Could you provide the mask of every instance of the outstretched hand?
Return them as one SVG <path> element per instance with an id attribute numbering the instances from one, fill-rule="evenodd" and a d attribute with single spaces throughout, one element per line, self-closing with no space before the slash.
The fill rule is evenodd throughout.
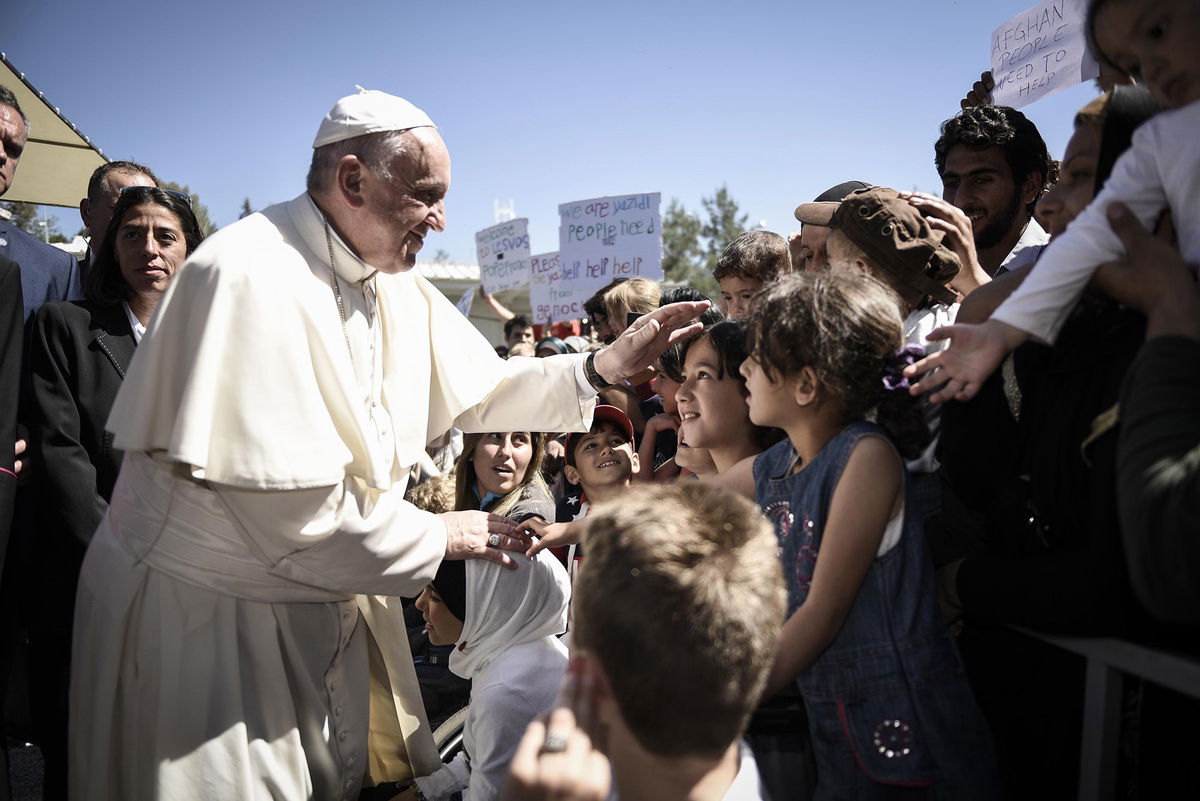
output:
<path id="1" fill-rule="evenodd" d="M 978 325 L 958 324 L 935 329 L 926 339 L 933 341 L 950 338 L 949 347 L 926 357 L 905 369 L 903 374 L 910 378 L 920 377 L 920 381 L 910 387 L 911 394 L 916 395 L 933 392 L 929 400 L 936 403 L 951 400 L 965 401 L 974 397 L 984 382 L 1000 364 L 1005 356 L 1029 337 L 1025 332 L 996 320 L 990 319 Z"/>
<path id="2" fill-rule="evenodd" d="M 534 534 L 539 538 L 526 551 L 526 556 L 533 557 L 546 548 L 576 544 L 581 541 L 583 529 L 582 524 L 577 522 L 548 523 L 538 518 L 529 518 L 518 525 L 518 536 L 524 536 L 528 541 Z"/>
<path id="3" fill-rule="evenodd" d="M 616 384 L 628 377 L 648 368 L 670 345 L 700 330 L 701 324 L 693 320 L 712 304 L 707 301 L 671 303 L 641 317 L 626 329 L 611 345 L 596 353 L 594 364 L 596 370 L 606 381 Z"/>
<path id="4" fill-rule="evenodd" d="M 529 533 L 524 533 L 507 517 L 480 511 L 459 511 L 438 515 L 447 528 L 446 560 L 458 560 L 474 558 L 489 560 L 515 570 L 516 564 L 505 551 L 524 552 L 530 544 Z"/>

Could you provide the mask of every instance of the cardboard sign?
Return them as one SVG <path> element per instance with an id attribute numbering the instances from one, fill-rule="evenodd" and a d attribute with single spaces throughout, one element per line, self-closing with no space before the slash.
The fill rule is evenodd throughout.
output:
<path id="1" fill-rule="evenodd" d="M 529 258 L 530 269 L 530 303 L 534 321 L 541 323 L 549 323 L 580 318 L 587 316 L 582 304 L 593 294 L 593 290 L 573 288 L 568 285 L 564 286 L 562 263 L 558 252 L 533 255 Z"/>
<path id="2" fill-rule="evenodd" d="M 617 278 L 645 277 L 655 280 L 663 280 L 660 193 L 641 194 L 595 198 L 561 204 L 559 208 L 560 224 L 561 290 L 594 292 Z"/>
<path id="3" fill-rule="evenodd" d="M 993 32 L 991 39 L 991 69 L 995 84 L 992 94 L 994 104 L 1019 108 L 1056 92 L 1097 76 L 1099 72 L 1098 63 L 1088 49 L 1084 30 L 1087 0 L 1049 0 L 1033 7 L 1007 21 Z"/>
<path id="4" fill-rule="evenodd" d="M 481 282 L 487 294 L 529 285 L 529 263 L 530 249 L 527 218 L 518 218 L 480 230 L 475 234 Z"/>

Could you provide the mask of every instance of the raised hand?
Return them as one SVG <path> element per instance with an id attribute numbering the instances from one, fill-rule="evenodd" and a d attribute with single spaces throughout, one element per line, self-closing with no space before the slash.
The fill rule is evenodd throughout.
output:
<path id="1" fill-rule="evenodd" d="M 669 304 L 639 318 L 620 335 L 612 345 L 596 353 L 594 362 L 595 370 L 607 381 L 614 384 L 649 367 L 670 345 L 700 330 L 700 323 L 692 321 L 711 304 L 706 301 Z"/>

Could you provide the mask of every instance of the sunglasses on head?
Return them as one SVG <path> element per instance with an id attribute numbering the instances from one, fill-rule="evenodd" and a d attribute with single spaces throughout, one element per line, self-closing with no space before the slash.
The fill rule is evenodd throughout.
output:
<path id="1" fill-rule="evenodd" d="M 181 200 L 190 206 L 191 197 L 188 194 L 175 190 L 158 187 L 137 186 L 120 187 L 119 193 L 123 195 L 127 192 L 137 190 L 141 190 L 141 194 L 148 195 L 151 190 L 157 189 Z"/>

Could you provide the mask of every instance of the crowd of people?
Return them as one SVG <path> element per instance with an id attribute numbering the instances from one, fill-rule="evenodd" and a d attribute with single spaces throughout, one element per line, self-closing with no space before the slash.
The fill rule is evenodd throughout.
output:
<path id="1" fill-rule="evenodd" d="M 82 263 L 0 220 L 0 427 L 15 443 L 0 455 L 3 679 L 28 674 L 29 735 L 45 758 L 44 799 L 727 799 L 1072 798 L 1077 792 L 1085 663 L 1031 633 L 1148 639 L 1189 650 L 1200 618 L 1200 555 L 1192 515 L 1200 501 L 1200 235 L 1195 228 L 1200 197 L 1200 7 L 1189 0 L 1090 0 L 1087 35 L 1104 68 L 1100 95 L 1080 110 L 1060 161 L 1024 113 L 991 103 L 986 73 L 941 127 L 932 148 L 941 197 L 848 180 L 796 206 L 797 232 L 746 231 L 727 244 L 713 271 L 719 297 L 642 278 L 614 281 L 585 303 L 586 319 L 546 330 L 483 295 L 504 324 L 504 344 L 490 343 L 413 267 L 426 235 L 443 229 L 451 159 L 431 118 L 406 100 L 369 90 L 341 99 L 319 124 L 304 193 L 204 237 L 186 195 L 163 188 L 149 166 L 114 160 L 95 170 L 79 208 L 91 242 Z M 1200 788 L 1191 759 L 1196 701 L 1136 679 L 1125 684 L 1118 778 L 1124 798 L 1184 797 Z M 10 185 L 30 130 L 15 95 L 0 86 L 0 196 Z M 432 735 L 459 727 L 462 745 L 451 754 Z"/>

